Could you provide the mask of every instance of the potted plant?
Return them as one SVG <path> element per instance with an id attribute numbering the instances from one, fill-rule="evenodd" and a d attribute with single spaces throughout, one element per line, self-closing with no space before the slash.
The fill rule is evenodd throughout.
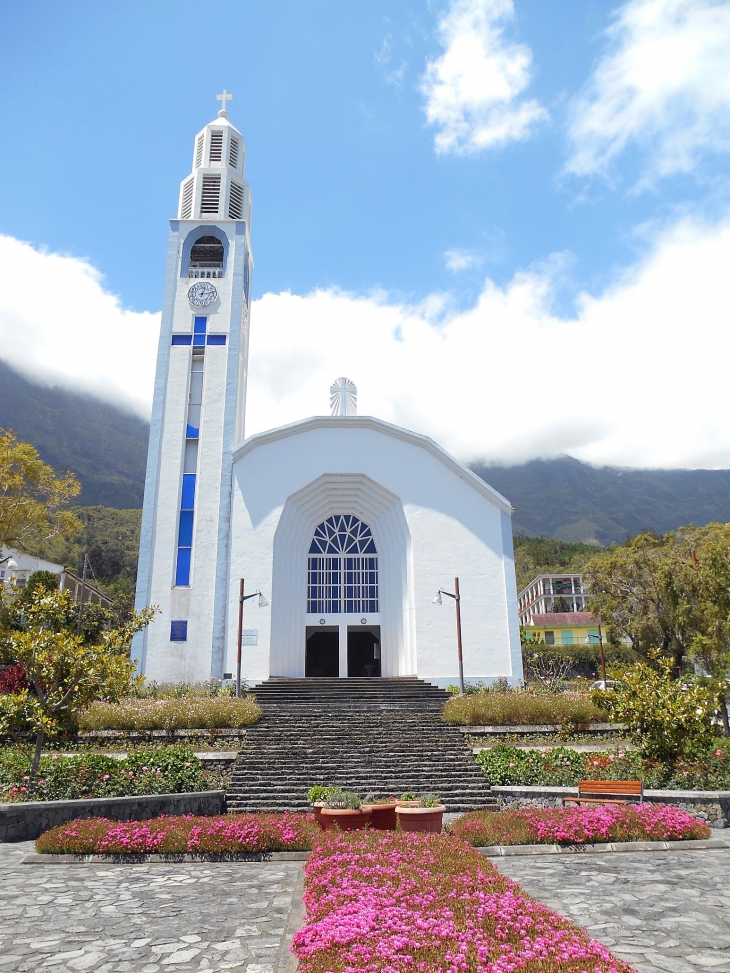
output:
<path id="1" fill-rule="evenodd" d="M 397 822 L 396 815 L 396 807 L 399 799 L 393 797 L 377 798 L 372 795 L 368 795 L 363 802 L 362 809 L 370 812 L 371 816 L 370 824 L 373 829 L 380 830 L 395 831 Z"/>
<path id="2" fill-rule="evenodd" d="M 320 827 L 325 831 L 337 826 L 344 831 L 363 829 L 370 821 L 371 816 L 370 811 L 362 809 L 362 803 L 357 794 L 336 788 L 330 788 L 326 797 L 325 804 L 320 813 Z"/>
<path id="3" fill-rule="evenodd" d="M 406 806 L 417 807 L 421 805 L 420 799 L 413 793 L 409 792 L 404 792 L 399 799 L 396 799 L 396 806 Z"/>
<path id="4" fill-rule="evenodd" d="M 319 785 L 315 785 L 308 790 L 307 797 L 308 803 L 311 805 L 316 823 L 321 826 L 321 810 L 324 806 L 327 792 L 332 789 Z"/>
<path id="5" fill-rule="evenodd" d="M 442 833 L 443 813 L 447 809 L 441 804 L 437 794 L 424 794 L 417 806 L 400 804 L 396 809 L 397 818 L 403 831 L 412 832 L 421 832 Z"/>

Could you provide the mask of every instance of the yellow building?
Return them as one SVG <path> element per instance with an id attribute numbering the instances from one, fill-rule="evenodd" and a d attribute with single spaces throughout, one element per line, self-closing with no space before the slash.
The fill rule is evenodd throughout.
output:
<path id="1" fill-rule="evenodd" d="M 524 627 L 526 633 L 539 641 L 543 641 L 548 645 L 599 644 L 599 628 L 600 620 L 590 612 L 551 612 L 533 615 L 529 624 Z"/>

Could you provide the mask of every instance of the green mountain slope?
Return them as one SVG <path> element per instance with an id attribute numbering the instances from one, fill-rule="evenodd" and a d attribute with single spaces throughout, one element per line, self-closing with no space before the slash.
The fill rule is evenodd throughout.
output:
<path id="1" fill-rule="evenodd" d="M 51 387 L 33 383 L 0 360 L 0 428 L 11 429 L 20 440 L 33 444 L 43 459 L 58 471 L 69 469 L 76 474 L 83 487 L 77 502 L 84 505 L 100 505 L 119 508 L 138 508 L 142 506 L 149 425 L 145 420 L 91 396 L 57 387 Z"/>
<path id="2" fill-rule="evenodd" d="M 567 456 L 547 461 L 537 460 L 513 467 L 477 465 L 472 468 L 515 506 L 514 525 L 516 534 L 603 545 L 623 539 L 649 527 L 660 533 L 688 523 L 730 522 L 730 470 L 638 470 L 591 467 Z M 11 428 L 20 439 L 34 444 L 44 460 L 58 470 L 69 469 L 76 473 L 82 485 L 79 505 L 139 509 L 142 504 L 149 424 L 140 418 L 88 395 L 33 383 L 0 360 L 0 428 Z"/>
<path id="3" fill-rule="evenodd" d="M 536 460 L 515 467 L 473 466 L 474 471 L 507 498 L 515 508 L 513 520 L 515 533 L 600 545 L 624 541 L 626 537 L 649 528 L 661 533 L 689 523 L 703 525 L 709 522 L 730 522 L 730 470 L 638 470 L 588 466 L 568 456 L 552 460 Z"/>

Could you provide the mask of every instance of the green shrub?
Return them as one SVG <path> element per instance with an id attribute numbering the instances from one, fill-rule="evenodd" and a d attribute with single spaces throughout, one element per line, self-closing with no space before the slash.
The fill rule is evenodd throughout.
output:
<path id="1" fill-rule="evenodd" d="M 609 711 L 615 720 L 626 724 L 630 735 L 645 756 L 669 762 L 701 753 L 709 747 L 715 735 L 711 720 L 720 707 L 717 687 L 702 685 L 688 678 L 674 679 L 673 674 L 673 659 L 652 652 L 652 663 L 642 661 L 625 670 L 612 690 L 601 694 Z"/>
<path id="2" fill-rule="evenodd" d="M 240 728 L 257 722 L 262 712 L 254 698 L 249 696 L 238 698 L 227 696 L 188 696 L 186 697 L 161 699 L 149 698 L 128 698 L 116 703 L 95 702 L 78 716 L 78 728 L 84 730 L 158 730 Z"/>
<path id="3" fill-rule="evenodd" d="M 507 691 L 488 691 L 450 698 L 444 706 L 443 717 L 446 722 L 461 725 L 550 725 L 568 728 L 598 722 L 607 722 L 607 713 L 587 693 L 542 693 L 521 689 Z"/>
<path id="4" fill-rule="evenodd" d="M 190 749 L 182 746 L 173 746 L 152 751 L 138 751 L 122 759 L 100 754 L 87 754 L 70 757 L 51 755 L 41 759 L 36 787 L 31 794 L 29 778 L 30 759 L 18 752 L 4 757 L 0 763 L 0 800 L 56 800 L 187 792 L 204 790 L 216 781 L 204 770 L 201 762 Z"/>
<path id="5" fill-rule="evenodd" d="M 645 788 L 688 790 L 730 790 L 730 740 L 724 740 L 695 759 L 670 763 L 644 758 L 640 752 L 623 750 L 580 753 L 568 747 L 560 747 L 544 751 L 501 745 L 480 752 L 476 758 L 487 780 L 493 785 L 538 786 L 575 786 L 582 779 L 607 780 L 643 780 Z"/>

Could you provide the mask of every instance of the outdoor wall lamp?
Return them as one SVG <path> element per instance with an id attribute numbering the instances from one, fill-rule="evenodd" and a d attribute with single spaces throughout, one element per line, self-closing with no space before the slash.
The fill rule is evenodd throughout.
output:
<path id="1" fill-rule="evenodd" d="M 236 698 L 240 697 L 241 679 L 242 647 L 243 624 L 244 608 L 244 602 L 250 599 L 258 596 L 258 606 L 261 608 L 268 606 L 269 602 L 259 589 L 252 594 L 244 595 L 245 581 L 241 577 L 240 582 L 237 653 L 236 690 Z"/>
<path id="2" fill-rule="evenodd" d="M 457 576 L 454 580 L 455 593 L 448 592 L 444 589 L 439 589 L 435 597 L 433 598 L 432 603 L 439 606 L 443 604 L 442 595 L 445 595 L 455 600 L 456 610 L 457 643 L 459 670 L 459 681 L 460 693 L 463 695 L 465 691 L 463 672 L 462 641 L 460 604 L 459 580 Z"/>

